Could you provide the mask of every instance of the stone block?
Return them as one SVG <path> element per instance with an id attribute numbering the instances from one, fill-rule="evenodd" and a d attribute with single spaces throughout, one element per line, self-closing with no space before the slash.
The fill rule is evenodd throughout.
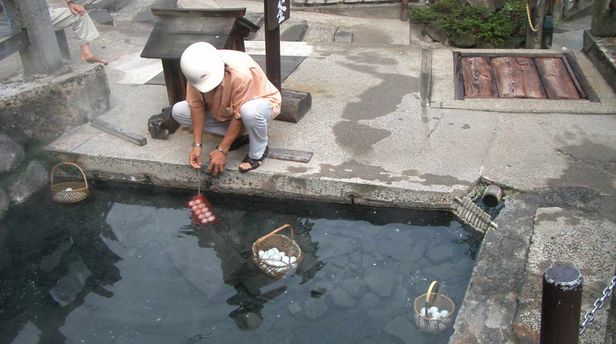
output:
<path id="1" fill-rule="evenodd" d="M 45 141 L 50 141 L 58 136 L 68 129 L 84 123 L 108 110 L 110 90 L 105 72 L 102 65 L 87 65 L 75 70 L 56 75 L 40 75 L 27 80 L 17 81 L 5 81 L 0 90 L 0 106 L 3 110 L 0 114 L 0 131 L 9 132 L 14 127 L 23 131 L 29 138 Z"/>
<path id="2" fill-rule="evenodd" d="M 315 320 L 319 318 L 328 311 L 328 307 L 326 302 L 321 298 L 318 299 L 310 298 L 304 301 L 304 313 L 306 317 L 312 320 Z"/>
<path id="3" fill-rule="evenodd" d="M 364 280 L 369 289 L 381 297 L 388 297 L 392 295 L 394 284 L 395 279 L 395 275 L 393 271 L 389 269 L 383 270 L 378 270 L 371 273 L 366 276 Z"/>
<path id="4" fill-rule="evenodd" d="M 597 37 L 616 37 L 616 20 L 615 22 L 616 4 L 613 0 L 594 0 L 593 7 L 591 29 L 592 34 Z"/>
<path id="5" fill-rule="evenodd" d="M 31 195 L 40 190 L 48 183 L 48 174 L 44 166 L 39 161 L 33 160 L 26 169 L 20 176 L 16 182 L 9 187 L 9 196 L 11 204 L 20 204 L 27 200 Z"/>
<path id="6" fill-rule="evenodd" d="M 397 338 L 403 342 L 409 344 L 420 344 L 425 343 L 424 337 L 420 334 L 416 327 L 414 323 L 407 319 L 399 315 L 386 325 L 383 331 Z"/>
<path id="7" fill-rule="evenodd" d="M 0 174 L 3 173 L 13 171 L 23 160 L 25 156 L 25 153 L 23 148 L 9 136 L 0 133 Z"/>
<path id="8" fill-rule="evenodd" d="M 329 295 L 334 305 L 338 307 L 345 308 L 350 308 L 354 306 L 357 302 L 357 300 L 353 297 L 348 294 L 343 288 L 337 288 L 331 293 Z"/>

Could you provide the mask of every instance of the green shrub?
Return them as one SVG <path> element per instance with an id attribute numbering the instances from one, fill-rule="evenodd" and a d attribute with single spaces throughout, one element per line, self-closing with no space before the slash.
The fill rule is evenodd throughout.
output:
<path id="1" fill-rule="evenodd" d="M 413 22 L 426 24 L 430 23 L 439 27 L 450 37 L 458 37 L 466 35 L 474 37 L 477 42 L 477 47 L 515 47 L 524 41 L 526 33 L 526 23 L 525 0 L 510 0 L 499 10 L 493 11 L 483 6 L 468 5 L 464 0 L 436 0 L 425 7 L 411 8 L 409 16 Z"/>

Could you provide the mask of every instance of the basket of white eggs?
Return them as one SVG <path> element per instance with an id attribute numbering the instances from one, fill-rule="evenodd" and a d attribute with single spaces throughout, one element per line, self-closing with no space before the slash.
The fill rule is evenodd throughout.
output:
<path id="1" fill-rule="evenodd" d="M 433 334 L 437 334 L 447 329 L 453 325 L 455 305 L 451 299 L 445 295 L 438 293 L 439 286 L 437 281 L 433 281 L 430 285 L 427 292 L 417 297 L 414 302 L 414 316 L 417 327 L 423 332 Z"/>
<path id="2" fill-rule="evenodd" d="M 252 246 L 252 260 L 258 268 L 268 275 L 276 279 L 279 279 L 295 270 L 302 260 L 302 252 L 299 246 L 294 240 L 293 229 L 291 225 L 286 224 L 269 233 L 256 240 Z M 287 229 L 291 237 L 279 233 Z"/>

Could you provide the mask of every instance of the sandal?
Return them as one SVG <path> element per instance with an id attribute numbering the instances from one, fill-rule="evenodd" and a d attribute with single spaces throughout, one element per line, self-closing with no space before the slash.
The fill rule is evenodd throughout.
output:
<path id="1" fill-rule="evenodd" d="M 262 156 L 258 159 L 254 159 L 250 158 L 248 154 L 245 156 L 241 163 L 246 163 L 250 164 L 250 168 L 244 169 L 243 170 L 240 166 L 239 168 L 240 172 L 244 173 L 255 169 L 261 166 L 264 159 L 267 157 L 268 153 L 268 148 L 266 145 L 266 148 Z"/>

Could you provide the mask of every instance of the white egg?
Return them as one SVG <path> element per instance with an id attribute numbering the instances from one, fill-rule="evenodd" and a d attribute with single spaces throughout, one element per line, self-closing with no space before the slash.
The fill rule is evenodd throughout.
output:
<path id="1" fill-rule="evenodd" d="M 426 315 L 426 308 L 424 307 L 422 307 L 420 311 L 420 314 L 424 316 Z"/>
<path id="2" fill-rule="evenodd" d="M 286 253 L 283 251 L 281 251 L 279 252 L 280 256 L 286 256 Z"/>
<path id="3" fill-rule="evenodd" d="M 439 309 L 437 307 L 433 306 L 429 308 L 428 311 L 430 313 L 438 313 L 439 311 Z"/>
<path id="4" fill-rule="evenodd" d="M 288 259 L 290 259 L 290 263 L 293 264 L 297 261 L 297 258 L 294 256 L 292 256 Z"/>
<path id="5" fill-rule="evenodd" d="M 66 191 L 73 191 L 73 189 L 69 187 L 64 190 Z"/>
<path id="6" fill-rule="evenodd" d="M 262 258 L 267 254 L 263 251 L 261 249 L 258 253 L 259 257 Z"/>
<path id="7" fill-rule="evenodd" d="M 274 253 L 279 254 L 280 250 L 279 252 L 278 248 L 274 247 L 273 249 L 272 247 L 272 250 Z"/>
<path id="8" fill-rule="evenodd" d="M 282 256 L 281 258 L 282 262 L 286 263 L 284 264 L 289 264 L 290 262 L 290 260 L 288 256 Z"/>
<path id="9" fill-rule="evenodd" d="M 439 320 L 441 318 L 440 313 L 432 313 L 432 315 L 431 319 L 434 320 Z"/>
<path id="10" fill-rule="evenodd" d="M 447 310 L 441 310 L 440 312 L 440 316 L 443 318 L 447 317 L 449 315 L 449 311 Z"/>

